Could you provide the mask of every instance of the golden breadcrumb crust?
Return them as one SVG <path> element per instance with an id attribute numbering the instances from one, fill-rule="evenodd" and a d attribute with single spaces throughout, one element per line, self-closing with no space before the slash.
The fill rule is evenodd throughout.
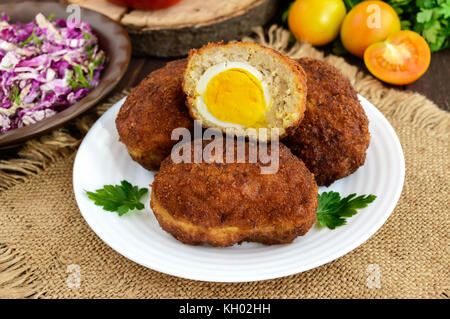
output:
<path id="1" fill-rule="evenodd" d="M 306 109 L 303 121 L 292 135 L 283 141 L 291 149 L 293 153 L 301 158 L 309 169 L 315 176 L 318 185 L 329 185 L 336 180 L 347 176 L 351 174 L 364 164 L 366 155 L 366 150 L 369 146 L 370 138 L 368 127 L 368 120 L 364 111 L 358 100 L 356 92 L 351 85 L 348 79 L 343 76 L 335 67 L 322 61 L 310 58 L 301 58 L 298 62 L 303 68 L 307 75 L 308 91 Z"/>
<path id="2" fill-rule="evenodd" d="M 279 170 L 274 174 L 260 174 L 261 163 L 248 163 L 249 155 L 255 150 L 246 149 L 246 163 L 183 163 L 175 164 L 170 157 L 165 159 L 152 184 L 151 207 L 162 228 L 184 243 L 193 245 L 208 244 L 215 246 L 228 246 L 245 241 L 252 241 L 267 244 L 291 243 L 297 236 L 303 235 L 311 228 L 316 219 L 317 199 L 318 189 L 313 177 L 301 160 L 294 156 L 285 145 L 279 144 Z"/>
<path id="3" fill-rule="evenodd" d="M 162 160 L 171 152 L 172 147 L 177 141 L 171 141 L 172 130 L 181 127 L 192 129 L 193 121 L 189 116 L 188 111 L 185 106 L 185 96 L 182 90 L 181 83 L 187 63 L 186 59 L 169 62 L 166 66 L 151 73 L 129 94 L 116 119 L 116 125 L 121 141 L 125 144 L 129 153 L 133 159 L 147 169 L 154 170 L 158 169 Z"/>

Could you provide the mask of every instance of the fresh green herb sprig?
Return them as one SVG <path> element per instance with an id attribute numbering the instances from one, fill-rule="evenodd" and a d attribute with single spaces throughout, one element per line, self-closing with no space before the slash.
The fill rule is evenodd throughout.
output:
<path id="1" fill-rule="evenodd" d="M 363 0 L 344 0 L 344 3 L 347 9 L 348 12 L 351 8 L 352 8 L 357 4 Z"/>
<path id="2" fill-rule="evenodd" d="M 289 12 L 291 8 L 294 3 L 294 2 L 290 3 L 289 5 L 282 14 L 281 18 L 283 23 L 285 23 L 286 24 L 288 20 Z"/>
<path id="3" fill-rule="evenodd" d="M 89 64 L 89 76 L 91 82 L 93 79 L 94 73 L 97 68 L 102 64 L 104 63 L 105 58 L 104 54 L 100 54 L 96 59 L 91 59 L 91 61 Z"/>
<path id="4" fill-rule="evenodd" d="M 68 72 L 67 79 L 67 81 L 69 85 L 72 89 L 85 88 L 92 89 L 92 86 L 90 85 L 83 72 L 81 65 L 77 65 L 73 66 L 73 72 Z"/>
<path id="5" fill-rule="evenodd" d="M 9 94 L 9 100 L 17 105 L 19 105 L 21 104 L 20 93 L 19 87 L 15 84 L 14 84 L 10 93 Z"/>
<path id="6" fill-rule="evenodd" d="M 43 40 L 39 39 L 36 34 L 35 31 L 35 29 L 33 29 L 32 34 L 24 41 L 18 44 L 19 46 L 24 47 L 29 44 L 30 44 L 32 40 L 36 45 L 41 46 L 43 44 Z"/>
<path id="7" fill-rule="evenodd" d="M 83 39 L 87 41 L 88 41 L 95 38 L 95 36 L 91 34 L 84 30 L 83 33 Z"/>
<path id="8" fill-rule="evenodd" d="M 87 69 L 85 73 L 80 65 L 73 66 L 73 72 L 68 72 L 67 79 L 66 79 L 70 87 L 73 89 L 85 88 L 92 89 L 90 83 L 93 79 L 95 70 L 104 63 L 106 58 L 102 51 L 98 52 L 97 50 L 97 46 L 94 42 L 86 46 L 86 52 L 89 60 L 86 65 Z M 84 31 L 83 39 L 89 42 L 97 38 L 88 32 Z"/>
<path id="9" fill-rule="evenodd" d="M 450 48 L 450 0 L 391 0 L 389 2 L 400 16 L 402 29 L 410 29 L 422 35 L 428 43 L 432 52 L 438 51 L 443 49 Z"/>
<path id="10" fill-rule="evenodd" d="M 345 218 L 350 217 L 356 214 L 358 209 L 365 208 L 376 199 L 376 195 L 364 195 L 356 196 L 356 194 L 351 194 L 341 199 L 340 193 L 331 191 L 322 193 L 318 197 L 317 219 L 321 227 L 326 227 L 330 229 L 334 229 L 347 223 Z"/>
<path id="11" fill-rule="evenodd" d="M 142 210 L 145 206 L 140 201 L 141 198 L 148 193 L 148 188 L 141 188 L 131 185 L 127 180 L 122 180 L 120 185 L 105 185 L 104 187 L 93 192 L 86 191 L 88 198 L 94 201 L 95 205 L 102 206 L 105 211 L 116 212 L 121 216 L 132 210 Z"/>

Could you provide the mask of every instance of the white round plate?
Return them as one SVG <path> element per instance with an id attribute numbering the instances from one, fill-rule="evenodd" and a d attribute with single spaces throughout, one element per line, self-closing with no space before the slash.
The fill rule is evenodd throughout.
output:
<path id="1" fill-rule="evenodd" d="M 115 118 L 124 100 L 119 101 L 100 118 L 91 129 L 80 146 L 75 160 L 73 172 L 73 183 L 76 200 L 83 216 L 91 228 L 105 243 L 124 256 L 146 267 L 171 275 L 196 280 L 220 282 L 239 282 L 271 279 L 305 271 L 332 261 L 348 253 L 366 241 L 382 226 L 393 210 L 400 196 L 404 180 L 405 168 L 403 153 L 398 139 L 392 127 L 382 114 L 369 102 L 360 96 L 360 100 L 370 121 L 371 144 L 367 151 L 366 164 L 350 176 L 336 182 L 327 188 L 320 188 L 320 192 L 327 190 L 339 191 L 343 197 L 351 193 L 364 194 L 375 194 L 378 198 L 366 208 L 347 220 L 347 225 L 331 230 L 314 226 L 305 236 L 297 238 L 292 244 L 267 246 L 256 243 L 246 243 L 225 248 L 216 248 L 208 246 L 191 246 L 183 244 L 161 229 L 149 206 L 149 196 L 145 197 L 146 209 L 139 212 L 133 212 L 121 217 L 116 213 L 103 211 L 101 207 L 96 206 L 85 194 L 85 190 L 92 191 L 101 188 L 106 184 L 119 184 L 123 179 L 141 187 L 149 187 L 153 180 L 155 173 L 146 170 L 132 160 L 128 154 L 124 145 L 118 141 L 118 135 L 115 125 Z"/>

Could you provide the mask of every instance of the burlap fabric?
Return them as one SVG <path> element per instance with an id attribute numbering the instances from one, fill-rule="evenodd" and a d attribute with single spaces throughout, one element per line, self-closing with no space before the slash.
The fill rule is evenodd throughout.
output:
<path id="1" fill-rule="evenodd" d="M 376 298 L 393 297 L 448 298 L 450 292 L 449 241 L 449 201 L 450 167 L 449 154 L 450 114 L 440 110 L 430 101 L 419 94 L 388 89 L 372 78 L 364 75 L 339 57 L 327 56 L 326 60 L 336 66 L 350 79 L 357 90 L 381 110 L 396 130 L 406 157 L 406 181 L 400 201 L 392 215 L 381 229 L 367 242 L 342 258 L 311 271 L 275 280 L 247 283 L 213 283 L 184 280 L 144 268 L 118 254 L 101 241 L 86 224 L 77 208 L 72 189 L 72 166 L 79 137 L 64 129 L 27 144 L 18 159 L 0 161 L 0 204 L 0 297 L 36 297 L 51 298 L 72 297 L 95 298 L 99 297 L 176 298 L 318 298 Z M 253 40 L 282 51 L 286 51 L 289 35 L 285 30 L 273 27 L 265 37 L 259 28 Z M 324 58 L 322 54 L 310 46 L 296 43 L 287 53 L 293 57 L 308 56 Z M 79 288 L 69 288 L 67 282 L 71 264 L 80 265 L 81 281 Z M 97 115 L 93 112 L 74 123 L 80 132 L 85 132 Z M 381 285 L 369 285 L 372 264 L 379 265 Z M 111 104 L 104 104 L 96 110 L 99 114 Z"/>

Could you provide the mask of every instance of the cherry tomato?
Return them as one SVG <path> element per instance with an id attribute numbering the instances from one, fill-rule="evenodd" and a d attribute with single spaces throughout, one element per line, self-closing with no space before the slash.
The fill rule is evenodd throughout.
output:
<path id="1" fill-rule="evenodd" d="M 352 8 L 344 19 L 340 32 L 342 44 L 350 53 L 359 57 L 363 57 L 364 52 L 367 47 L 373 43 L 385 40 L 390 35 L 400 31 L 401 27 L 399 17 L 392 7 L 383 1 L 363 1 Z"/>
<path id="2" fill-rule="evenodd" d="M 166 8 L 171 6 L 181 1 L 182 0 L 108 0 L 111 2 L 115 4 L 127 7 L 130 7 L 138 9 L 149 10 L 154 10 Z"/>
<path id="3" fill-rule="evenodd" d="M 334 40 L 339 33 L 340 26 L 345 16 L 346 12 L 345 5 L 342 0 L 298 0 L 291 6 L 288 17 L 288 24 L 291 31 L 297 40 L 309 42 L 310 44 L 319 46 L 324 45 Z"/>
<path id="4" fill-rule="evenodd" d="M 424 38 L 415 32 L 405 30 L 394 34 L 382 42 L 378 42 L 371 45 L 367 48 L 364 54 L 364 58 L 365 64 L 370 72 L 379 79 L 385 82 L 396 85 L 405 85 L 413 82 L 419 78 L 425 73 L 429 66 L 431 53 L 428 45 Z"/>

